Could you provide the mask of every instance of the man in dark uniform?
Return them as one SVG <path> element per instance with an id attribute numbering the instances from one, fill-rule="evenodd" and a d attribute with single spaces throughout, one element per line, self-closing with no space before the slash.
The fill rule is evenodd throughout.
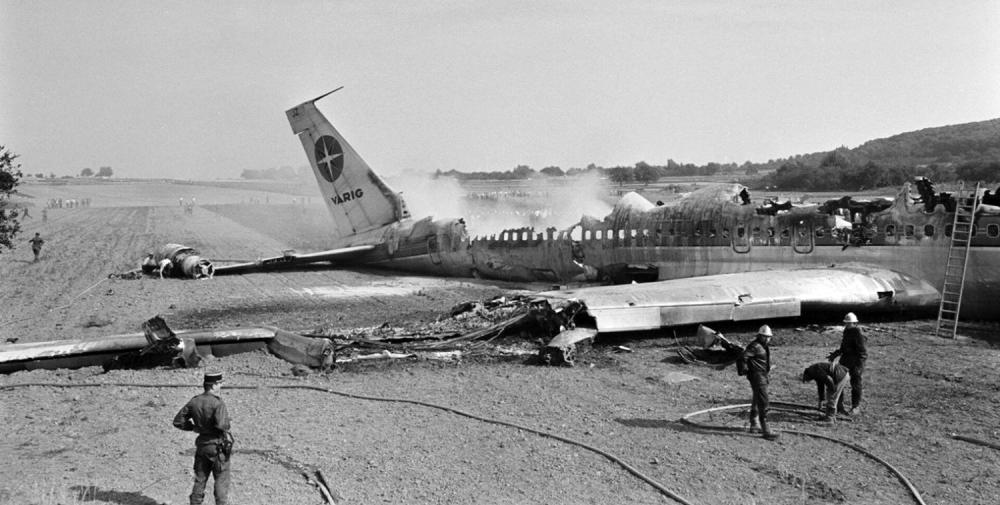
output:
<path id="1" fill-rule="evenodd" d="M 764 438 L 770 440 L 776 439 L 779 435 L 768 428 L 766 417 L 769 406 L 768 386 L 769 382 L 769 372 L 771 367 L 769 343 L 774 334 L 768 325 L 763 325 L 759 329 L 755 339 L 745 347 L 742 357 L 746 362 L 747 377 L 750 383 L 752 391 L 752 401 L 750 413 L 750 431 L 760 429 Z"/>
<path id="2" fill-rule="evenodd" d="M 862 376 L 867 358 L 866 339 L 858 326 L 858 319 L 854 313 L 848 313 L 844 319 L 845 327 L 840 348 L 829 355 L 828 359 L 831 363 L 839 356 L 839 363 L 847 369 L 850 375 L 852 409 L 851 414 L 860 414 L 863 391 L 863 381 Z"/>
<path id="3" fill-rule="evenodd" d="M 31 243 L 34 256 L 34 261 L 38 261 L 41 249 L 45 241 L 41 238 L 39 233 L 36 232 L 35 236 L 28 241 Z"/>
<path id="4" fill-rule="evenodd" d="M 801 377 L 802 382 L 815 381 L 817 385 L 818 399 L 818 409 L 823 409 L 825 399 L 825 414 L 822 421 L 835 421 L 835 405 L 838 412 L 845 413 L 842 394 L 848 380 L 848 371 L 844 366 L 827 362 L 818 362 L 806 368 Z"/>
<path id="5" fill-rule="evenodd" d="M 222 373 L 205 373 L 204 378 L 204 393 L 194 397 L 178 412 L 173 421 L 173 425 L 179 429 L 198 433 L 194 463 L 195 480 L 189 500 L 191 505 L 202 505 L 207 480 L 210 474 L 214 477 L 214 495 L 216 505 L 226 505 L 230 480 L 230 451 L 224 447 L 233 440 L 229 434 L 230 420 L 227 409 L 221 398 Z"/>

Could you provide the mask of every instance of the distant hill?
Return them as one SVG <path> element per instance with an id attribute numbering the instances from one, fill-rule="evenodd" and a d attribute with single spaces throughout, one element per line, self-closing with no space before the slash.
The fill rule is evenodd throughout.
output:
<path id="1" fill-rule="evenodd" d="M 900 165 L 921 165 L 935 163 L 959 163 L 973 161 L 1000 160 L 1000 118 L 984 121 L 924 129 L 896 135 L 886 138 L 869 141 L 850 151 L 860 158 Z"/>
<path id="2" fill-rule="evenodd" d="M 1000 118 L 984 121 L 924 129 L 869 141 L 853 149 L 842 147 L 831 151 L 795 156 L 762 164 L 751 164 L 746 171 L 747 175 L 766 173 L 763 177 L 754 177 L 745 181 L 748 185 L 781 189 L 820 190 L 857 190 L 898 185 L 917 176 L 925 176 L 936 182 L 952 182 L 957 180 L 993 182 L 1000 181 Z"/>
<path id="3" fill-rule="evenodd" d="M 505 172 L 479 172 L 439 171 L 434 175 L 464 180 L 514 180 L 548 176 L 557 177 L 595 171 L 619 185 L 633 181 L 650 183 L 664 177 L 729 178 L 755 188 L 765 187 L 779 189 L 820 191 L 833 190 L 858 190 L 900 185 L 916 176 L 925 176 L 936 182 L 952 182 L 956 180 L 1000 182 L 1000 118 L 983 121 L 923 129 L 869 141 L 853 149 L 843 146 L 830 151 L 795 155 L 760 163 L 708 163 L 701 166 L 669 160 L 661 166 L 640 161 L 633 166 L 571 168 L 547 167 L 539 171 L 522 165 Z"/>

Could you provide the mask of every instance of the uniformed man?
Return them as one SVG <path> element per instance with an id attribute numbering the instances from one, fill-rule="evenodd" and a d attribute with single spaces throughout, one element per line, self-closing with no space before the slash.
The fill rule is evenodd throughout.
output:
<path id="1" fill-rule="evenodd" d="M 823 421 L 835 421 L 835 406 L 838 412 L 846 413 L 844 406 L 842 394 L 848 379 L 848 371 L 843 365 L 826 362 L 818 362 L 804 369 L 801 379 L 803 383 L 813 381 L 817 383 L 818 402 L 817 409 L 823 409 L 825 400 L 825 407 Z"/>
<path id="2" fill-rule="evenodd" d="M 34 257 L 34 261 L 38 261 L 41 249 L 45 241 L 41 238 L 39 233 L 36 232 L 33 238 L 29 240 L 31 244 Z"/>
<path id="3" fill-rule="evenodd" d="M 753 433 L 759 429 L 765 439 L 772 440 L 777 438 L 778 434 L 770 430 L 767 423 L 766 417 L 769 406 L 768 388 L 769 380 L 769 372 L 771 367 L 769 343 L 773 336 L 771 328 L 765 324 L 760 327 L 754 340 L 748 344 L 743 352 L 742 358 L 746 365 L 747 377 L 752 389 L 752 401 L 750 413 L 750 429 Z"/>
<path id="4" fill-rule="evenodd" d="M 232 438 L 230 434 L 230 420 L 226 406 L 220 396 L 223 381 L 222 373 L 205 373 L 204 378 L 204 392 L 194 397 L 178 412 L 173 421 L 173 425 L 179 429 L 198 433 L 194 463 L 194 484 L 189 499 L 191 505 L 202 505 L 206 484 L 210 473 L 214 478 L 214 495 L 216 505 L 226 505 L 230 481 L 230 455 Z"/>
<path id="5" fill-rule="evenodd" d="M 852 408 L 850 414 L 860 414 L 863 391 L 863 381 L 862 376 L 867 358 L 866 339 L 858 326 L 858 317 L 853 313 L 847 313 L 844 319 L 845 327 L 840 348 L 829 355 L 828 359 L 831 363 L 839 356 L 839 363 L 848 370 L 850 377 Z"/>

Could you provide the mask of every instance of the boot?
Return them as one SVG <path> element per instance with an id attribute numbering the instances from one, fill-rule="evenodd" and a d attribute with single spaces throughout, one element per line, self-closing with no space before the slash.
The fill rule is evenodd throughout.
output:
<path id="1" fill-rule="evenodd" d="M 762 433 L 763 438 L 770 440 L 774 440 L 778 438 L 778 434 L 776 432 L 772 432 L 769 428 L 766 419 L 762 418 L 760 422 Z"/>
<path id="2" fill-rule="evenodd" d="M 860 405 L 853 406 L 851 410 L 850 415 L 857 415 L 861 413 L 861 405 L 859 404 Z"/>
<path id="3" fill-rule="evenodd" d="M 749 434 L 750 433 L 756 433 L 760 432 L 760 427 L 756 419 L 751 417 L 750 421 L 750 425 L 748 429 Z"/>

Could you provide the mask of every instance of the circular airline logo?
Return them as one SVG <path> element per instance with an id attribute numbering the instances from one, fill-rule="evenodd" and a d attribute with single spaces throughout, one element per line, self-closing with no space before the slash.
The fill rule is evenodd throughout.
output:
<path id="1" fill-rule="evenodd" d="M 315 158 L 319 172 L 328 182 L 332 182 L 341 176 L 344 162 L 343 151 L 338 141 L 333 136 L 323 136 L 316 141 L 315 148 Z"/>

